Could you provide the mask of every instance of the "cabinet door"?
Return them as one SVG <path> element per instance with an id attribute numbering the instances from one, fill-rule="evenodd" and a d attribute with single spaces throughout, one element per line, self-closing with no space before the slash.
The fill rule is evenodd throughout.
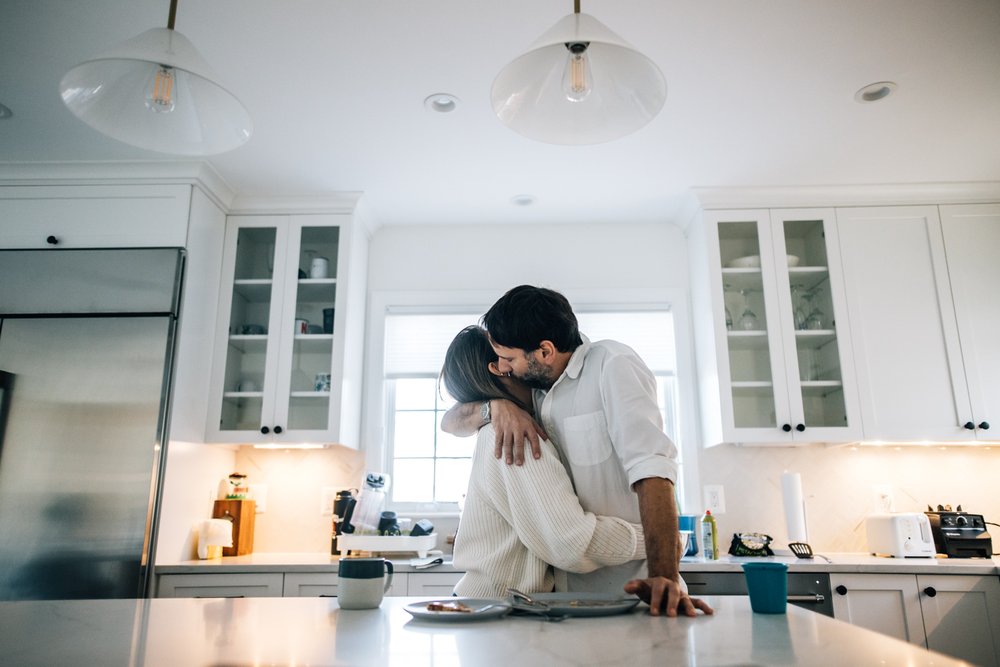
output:
<path id="1" fill-rule="evenodd" d="M 963 427 L 970 419 L 971 409 L 963 368 L 937 207 L 881 207 L 837 209 L 837 219 L 865 440 L 896 441 L 973 441 L 976 433 Z"/>
<path id="2" fill-rule="evenodd" d="M 459 572 L 423 573 L 414 572 L 409 574 L 409 580 L 406 594 L 412 596 L 434 596 L 447 597 L 452 595 L 454 587 L 462 577 L 464 573 Z"/>
<path id="3" fill-rule="evenodd" d="M 834 618 L 918 645 L 926 646 L 923 623 L 915 576 L 910 574 L 888 575 L 831 573 L 830 582 L 833 593 Z"/>
<path id="4" fill-rule="evenodd" d="M 995 290 L 1000 283 L 1000 261 L 996 255 L 1000 245 L 1000 204 L 986 205 L 941 206 L 943 234 L 966 379 L 971 403 L 971 413 L 963 425 L 973 424 L 978 440 L 1000 440 L 1000 384 L 996 380 L 1000 375 L 1000 303 Z"/>
<path id="5" fill-rule="evenodd" d="M 197 597 L 281 597 L 283 576 L 279 571 L 275 573 L 235 573 L 213 574 L 181 574 L 159 575 L 158 579 L 157 596 L 162 598 Z"/>
<path id="6" fill-rule="evenodd" d="M 216 350 L 213 368 L 214 412 L 210 415 L 206 438 L 211 442 L 339 442 L 337 423 L 341 387 L 338 381 L 340 368 L 335 350 L 343 354 L 343 344 L 336 345 L 337 272 L 340 258 L 340 230 L 338 216 L 234 216 L 228 220 Z"/>
<path id="7" fill-rule="evenodd" d="M 723 438 L 730 442 L 773 444 L 854 441 L 862 434 L 846 319 L 846 309 L 832 209 L 782 210 L 713 211 L 706 214 L 710 290 L 712 295 L 720 401 Z"/>
<path id="8" fill-rule="evenodd" d="M 917 581 L 928 648 L 966 660 L 977 665 L 1000 666 L 1000 579 L 994 576 L 918 575 Z"/>

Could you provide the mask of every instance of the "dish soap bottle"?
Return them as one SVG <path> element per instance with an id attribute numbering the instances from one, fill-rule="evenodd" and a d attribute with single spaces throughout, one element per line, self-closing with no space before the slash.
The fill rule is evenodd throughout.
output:
<path id="1" fill-rule="evenodd" d="M 718 552 L 717 527 L 716 521 L 710 510 L 706 510 L 705 514 L 701 521 L 701 532 L 704 558 L 707 560 L 718 560 Z"/>

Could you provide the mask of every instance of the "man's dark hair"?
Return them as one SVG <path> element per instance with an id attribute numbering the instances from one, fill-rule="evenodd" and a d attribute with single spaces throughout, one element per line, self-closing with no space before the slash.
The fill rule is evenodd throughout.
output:
<path id="1" fill-rule="evenodd" d="M 538 349 L 543 340 L 550 340 L 560 352 L 571 352 L 582 344 L 576 317 L 568 300 L 561 294 L 549 289 L 527 285 L 521 285 L 510 290 L 496 302 L 482 318 L 482 322 L 494 342 L 505 347 L 518 348 L 528 352 Z"/>

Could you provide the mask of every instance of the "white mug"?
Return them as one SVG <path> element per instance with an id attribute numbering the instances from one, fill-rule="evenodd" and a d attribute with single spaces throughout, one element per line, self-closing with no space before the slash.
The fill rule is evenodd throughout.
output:
<path id="1" fill-rule="evenodd" d="M 328 269 L 329 263 L 327 258 L 323 257 L 316 257 L 312 259 L 310 271 L 310 277 L 314 279 L 324 279 L 328 277 Z"/>
<path id="2" fill-rule="evenodd" d="M 393 575 L 393 567 L 391 562 L 382 558 L 343 558 L 339 560 L 338 577 L 338 604 L 341 609 L 373 609 L 379 607 L 384 595 L 390 588 Z"/>

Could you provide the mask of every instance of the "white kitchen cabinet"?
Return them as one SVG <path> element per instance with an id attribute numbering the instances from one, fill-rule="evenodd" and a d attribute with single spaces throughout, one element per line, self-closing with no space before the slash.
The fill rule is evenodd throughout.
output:
<path id="1" fill-rule="evenodd" d="M 1000 277 L 995 249 L 1000 247 L 1000 206 L 953 206 L 937 208 L 936 206 L 837 209 L 837 218 L 858 381 L 865 440 L 962 442 L 997 441 L 998 430 L 989 428 L 1000 410 L 1000 391 L 994 382 L 1000 371 L 1000 343 L 996 333 L 1000 320 L 1000 302 L 993 293 Z"/>
<path id="2" fill-rule="evenodd" d="M 981 665 L 1000 666 L 1000 580 L 996 576 L 885 574 L 854 574 L 830 573 L 835 618 Z"/>
<path id="3" fill-rule="evenodd" d="M 226 443 L 335 443 L 358 447 L 361 339 L 356 330 L 363 324 L 363 274 L 360 299 L 356 289 L 346 290 L 355 263 L 362 263 L 349 214 L 229 216 L 227 222 L 211 387 L 206 441 Z M 318 276 L 312 270 L 313 258 L 327 259 L 326 276 Z"/>
<path id="4" fill-rule="evenodd" d="M 316 597 L 320 596 L 331 597 L 337 596 L 339 584 L 339 575 L 335 573 L 308 573 L 286 572 L 284 576 L 283 597 Z M 389 589 L 385 594 L 392 596 L 404 596 L 408 594 L 408 581 L 412 574 L 408 573 L 395 573 Z"/>
<path id="5" fill-rule="evenodd" d="M 40 186 L 0 186 L 0 247 L 8 249 L 138 247 L 186 247 L 192 185 L 44 185 Z"/>
<path id="6" fill-rule="evenodd" d="M 861 433 L 850 340 L 844 320 L 846 311 L 834 217 L 831 209 L 710 210 L 689 234 L 692 252 L 693 295 L 704 436 L 707 443 L 783 444 L 856 441 Z"/>
<path id="7" fill-rule="evenodd" d="M 267 573 L 226 573 L 204 574 L 180 574 L 158 575 L 157 597 L 165 598 L 198 597 L 281 597 L 283 593 L 283 575 L 279 572 Z"/>
<path id="8" fill-rule="evenodd" d="M 1000 578 L 992 576 L 916 575 L 924 627 L 928 648 L 961 658 L 977 665 L 1000 667 Z"/>

